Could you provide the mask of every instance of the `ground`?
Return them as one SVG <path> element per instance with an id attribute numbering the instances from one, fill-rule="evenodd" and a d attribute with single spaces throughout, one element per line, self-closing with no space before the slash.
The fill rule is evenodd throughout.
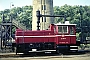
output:
<path id="1" fill-rule="evenodd" d="M 7 54 L 0 53 L 0 60 L 90 60 L 90 51 L 85 50 L 83 51 L 79 51 L 78 53 L 72 52 L 74 53 L 67 53 L 56 55 L 58 54 L 37 54 L 36 56 L 34 55 L 19 55 L 15 56 L 14 57 L 15 53 L 13 53 L 9 55 L 6 53 Z M 4 56 L 4 57 L 2 56 L 3 54 Z M 5 55 L 6 55 L 7 56 L 5 56 Z"/>

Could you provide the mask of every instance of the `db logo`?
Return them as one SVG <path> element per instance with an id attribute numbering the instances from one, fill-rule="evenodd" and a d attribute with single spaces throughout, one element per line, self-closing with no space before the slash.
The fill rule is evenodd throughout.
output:
<path id="1" fill-rule="evenodd" d="M 62 35 L 63 38 L 65 35 Z"/>

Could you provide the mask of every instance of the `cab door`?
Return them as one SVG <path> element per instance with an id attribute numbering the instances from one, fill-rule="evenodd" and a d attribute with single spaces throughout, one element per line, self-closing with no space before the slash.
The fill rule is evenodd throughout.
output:
<path id="1" fill-rule="evenodd" d="M 70 43 L 72 44 L 76 44 L 76 35 L 75 30 L 75 26 L 70 26 L 70 30 L 69 28 L 70 34 L 69 32 L 70 36 Z"/>

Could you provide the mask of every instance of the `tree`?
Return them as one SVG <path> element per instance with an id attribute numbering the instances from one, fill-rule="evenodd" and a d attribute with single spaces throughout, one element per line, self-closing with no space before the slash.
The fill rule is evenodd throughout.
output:
<path id="1" fill-rule="evenodd" d="M 56 6 L 52 9 L 54 9 L 54 15 L 65 15 L 66 16 L 66 20 L 70 22 L 71 23 L 77 24 L 76 27 L 79 28 L 80 28 L 81 18 L 80 10 L 81 12 L 82 10 L 82 25 L 85 26 L 90 26 L 90 22 L 89 24 L 90 20 L 90 6 L 82 6 L 82 7 L 81 9 L 79 5 L 73 6 L 71 6 L 66 4 L 64 5 L 60 7 L 61 6 Z M 5 19 L 6 21 L 10 20 L 10 15 L 12 15 L 13 19 L 18 20 L 16 21 L 20 21 L 20 23 L 24 24 L 27 28 L 31 30 L 32 26 L 31 28 L 32 22 L 32 13 L 33 7 L 31 6 L 25 6 L 21 7 L 16 7 L 18 8 L 15 7 L 10 10 L 8 9 L 3 10 L 5 11 L 0 11 L 0 23 L 2 20 L 2 13 L 4 13 Z M 54 23 L 63 22 L 64 22 L 64 18 L 58 17 L 57 18 L 56 17 L 54 21 L 56 22 Z"/>

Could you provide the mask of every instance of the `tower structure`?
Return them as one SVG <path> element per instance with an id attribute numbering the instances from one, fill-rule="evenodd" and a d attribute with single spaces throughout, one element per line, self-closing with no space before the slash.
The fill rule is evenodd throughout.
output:
<path id="1" fill-rule="evenodd" d="M 36 11 L 39 10 L 40 12 L 40 14 L 45 15 L 53 15 L 54 14 L 53 9 L 53 0 L 33 0 L 33 13 L 32 26 L 32 30 L 37 30 L 37 22 Z M 54 18 L 52 17 L 44 17 L 40 18 L 40 30 L 44 30 L 48 29 L 49 25 L 52 23 L 54 23 Z"/>

